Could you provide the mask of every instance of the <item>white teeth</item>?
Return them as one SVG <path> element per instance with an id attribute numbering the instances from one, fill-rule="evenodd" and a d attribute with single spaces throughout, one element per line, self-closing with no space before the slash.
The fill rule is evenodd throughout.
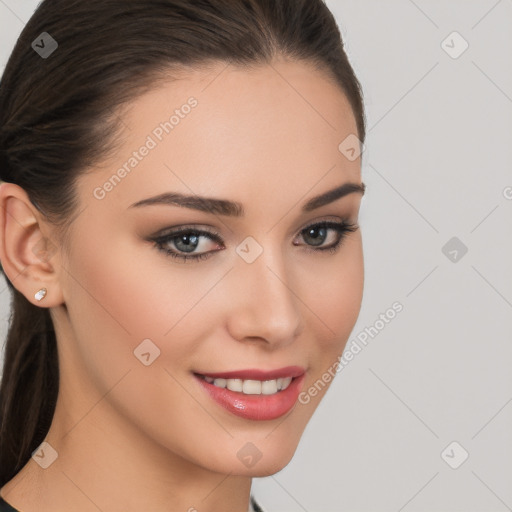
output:
<path id="1" fill-rule="evenodd" d="M 228 378 L 226 388 L 232 391 L 241 392 L 243 391 L 243 380 L 239 379 L 229 379 Z"/>
<path id="2" fill-rule="evenodd" d="M 246 394 L 261 394 L 261 390 L 262 386 L 261 385 L 261 381 L 253 380 L 244 380 L 243 383 L 243 393 Z"/>
<path id="3" fill-rule="evenodd" d="M 227 384 L 227 380 L 222 378 L 216 378 L 213 383 L 215 385 L 219 387 L 225 388 Z"/>
<path id="4" fill-rule="evenodd" d="M 236 379 L 213 378 L 206 376 L 202 376 L 203 379 L 216 386 L 222 388 L 226 388 L 232 391 L 239 392 L 249 395 L 259 395 L 257 394 L 270 395 L 274 394 L 279 391 L 287 389 L 292 380 L 292 377 L 280 378 L 272 380 L 268 380 L 264 381 L 247 379 L 248 380 Z"/>
<path id="5" fill-rule="evenodd" d="M 261 393 L 265 395 L 275 394 L 278 390 L 277 380 L 270 380 L 268 381 L 263 381 L 261 385 Z"/>
<path id="6" fill-rule="evenodd" d="M 292 377 L 287 377 L 282 379 L 281 389 L 286 389 L 290 384 L 292 380 Z"/>

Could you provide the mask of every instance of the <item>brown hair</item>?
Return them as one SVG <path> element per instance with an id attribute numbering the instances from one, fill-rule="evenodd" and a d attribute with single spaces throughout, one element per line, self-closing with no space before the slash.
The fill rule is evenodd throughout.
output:
<path id="1" fill-rule="evenodd" d="M 32 202 L 64 235 L 77 208 L 74 184 L 78 176 L 115 149 L 116 135 L 120 125 L 119 109 L 155 84 L 158 79 L 172 76 L 172 71 L 220 60 L 244 67 L 269 62 L 277 55 L 309 62 L 329 76 L 344 92 L 353 110 L 360 140 L 365 140 L 365 118 L 361 87 L 348 60 L 336 21 L 323 0 L 43 0 L 24 28 L 11 54 L 0 83 L 0 179 L 23 187 Z M 49 310 L 32 304 L 6 279 L 12 298 L 0 393 L 0 487 L 9 481 L 26 463 L 47 434 L 54 414 L 59 385 L 59 373 L 56 338 Z M 47 32 L 59 45 L 52 54 L 43 59 L 31 44 L 42 39 Z"/>

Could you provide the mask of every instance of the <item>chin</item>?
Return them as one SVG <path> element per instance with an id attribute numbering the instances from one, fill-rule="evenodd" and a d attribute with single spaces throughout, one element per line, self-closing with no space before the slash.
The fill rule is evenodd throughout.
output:
<path id="1" fill-rule="evenodd" d="M 290 434 L 289 438 L 285 440 L 277 436 L 273 441 L 270 435 L 269 439 L 264 438 L 260 441 L 254 441 L 254 444 L 250 441 L 243 443 L 242 448 L 237 451 L 237 458 L 234 464 L 232 462 L 228 472 L 239 475 L 244 475 L 254 477 L 266 477 L 277 473 L 286 467 L 292 459 L 298 446 L 298 442 L 293 442 L 294 436 Z"/>
<path id="2" fill-rule="evenodd" d="M 272 460 L 267 460 L 264 464 L 262 461 L 249 471 L 249 475 L 252 477 L 265 477 L 273 475 L 277 473 L 283 469 L 289 464 L 293 457 L 289 457 L 287 458 L 276 458 Z"/>

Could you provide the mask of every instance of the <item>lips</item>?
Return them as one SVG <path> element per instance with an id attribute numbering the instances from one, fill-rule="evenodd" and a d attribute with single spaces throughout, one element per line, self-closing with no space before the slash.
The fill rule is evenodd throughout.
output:
<path id="1" fill-rule="evenodd" d="M 297 366 L 290 366 L 284 368 L 268 371 L 253 369 L 213 373 L 193 373 L 200 385 L 215 402 L 223 408 L 236 415 L 251 420 L 272 420 L 284 415 L 291 410 L 297 401 L 305 376 L 305 370 Z"/>

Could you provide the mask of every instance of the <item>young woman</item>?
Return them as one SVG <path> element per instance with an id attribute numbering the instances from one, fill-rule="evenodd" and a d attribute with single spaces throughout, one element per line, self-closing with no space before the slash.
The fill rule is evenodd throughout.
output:
<path id="1" fill-rule="evenodd" d="M 150 511 L 244 512 L 261 508 L 251 494 L 251 478 L 275 474 L 290 462 L 305 427 L 336 374 L 337 362 L 359 314 L 363 290 L 363 257 L 358 215 L 362 194 L 360 148 L 366 134 L 361 89 L 346 56 L 335 19 L 321 0 L 43 0 L 24 29 L 4 70 L 0 91 L 0 260 L 13 299 L 0 392 L 0 510 L 29 512 Z"/>

